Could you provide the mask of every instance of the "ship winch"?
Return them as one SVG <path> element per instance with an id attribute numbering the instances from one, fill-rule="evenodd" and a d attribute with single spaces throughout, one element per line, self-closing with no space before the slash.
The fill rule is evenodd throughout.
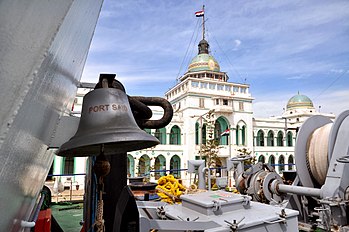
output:
<path id="1" fill-rule="evenodd" d="M 306 120 L 298 132 L 295 149 L 295 155 L 297 172 L 297 176 L 292 185 L 285 184 L 282 178 L 271 167 L 266 164 L 258 163 L 247 170 L 241 172 L 236 180 L 237 187 L 240 192 L 250 195 L 254 200 L 267 203 L 288 203 L 288 207 L 298 210 L 300 213 L 299 219 L 304 223 L 302 228 L 311 231 L 313 227 L 328 231 L 349 231 L 348 208 L 349 179 L 347 177 L 349 173 L 349 145 L 348 141 L 349 133 L 349 111 L 343 111 L 333 123 L 328 117 L 317 115 Z"/>

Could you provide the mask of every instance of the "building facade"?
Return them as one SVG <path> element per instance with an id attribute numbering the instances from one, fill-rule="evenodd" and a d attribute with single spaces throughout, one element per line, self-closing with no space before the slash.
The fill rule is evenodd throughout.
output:
<path id="1" fill-rule="evenodd" d="M 188 160 L 199 159 L 201 146 L 206 143 L 209 137 L 208 125 L 214 125 L 212 136 L 219 142 L 218 156 L 222 167 L 226 166 L 226 159 L 236 156 L 243 148 L 252 153 L 258 161 L 272 165 L 280 174 L 285 170 L 294 170 L 294 147 L 298 129 L 308 117 L 319 114 L 314 107 L 312 101 L 307 97 L 298 93 L 288 101 L 284 113 L 280 116 L 268 118 L 254 118 L 252 106 L 253 97 L 250 92 L 250 86 L 247 84 L 228 82 L 229 78 L 226 72 L 222 72 L 218 63 L 209 52 L 209 43 L 203 39 L 198 46 L 198 53 L 192 60 L 186 73 L 179 79 L 178 83 L 165 93 L 165 98 L 172 104 L 174 111 L 173 119 L 166 127 L 158 129 L 144 129 L 159 140 L 160 144 L 155 147 L 128 153 L 128 177 L 145 176 L 153 181 L 166 174 L 172 174 L 184 180 L 188 180 L 190 175 L 186 172 Z M 86 168 L 86 158 L 68 158 L 56 157 L 54 161 L 53 174 L 84 173 Z M 94 85 L 84 88 L 79 88 L 72 113 L 79 115 L 81 108 L 83 95 L 92 90 Z M 162 110 L 152 106 L 154 120 L 162 117 Z M 83 178 L 74 176 L 74 181 L 83 183 Z M 325 115 L 334 119 L 334 114 Z M 220 172 L 223 176 L 228 174 L 225 172 Z"/>

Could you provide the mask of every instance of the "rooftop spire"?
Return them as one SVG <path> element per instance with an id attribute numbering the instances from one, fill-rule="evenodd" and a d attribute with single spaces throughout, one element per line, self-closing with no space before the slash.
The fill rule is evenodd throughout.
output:
<path id="1" fill-rule="evenodd" d="M 199 42 L 198 47 L 198 54 L 208 54 L 209 52 L 209 45 L 207 41 L 205 39 L 205 16 L 204 11 L 205 5 L 203 5 L 202 10 L 203 11 L 196 12 L 196 16 L 198 17 L 202 17 L 202 40 Z"/>
<path id="2" fill-rule="evenodd" d="M 209 50 L 209 45 L 207 41 L 203 39 L 203 40 L 200 41 L 198 45 L 198 54 L 209 54 L 208 48 Z"/>

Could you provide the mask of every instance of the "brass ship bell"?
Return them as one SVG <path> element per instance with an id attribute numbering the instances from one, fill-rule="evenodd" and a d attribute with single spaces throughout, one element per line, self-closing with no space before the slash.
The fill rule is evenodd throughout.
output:
<path id="1" fill-rule="evenodd" d="M 157 145 L 160 142 L 154 137 L 139 128 L 133 116 L 127 96 L 125 92 L 116 88 L 100 88 L 92 91 L 85 95 L 83 101 L 81 117 L 76 134 L 67 142 L 63 144 L 58 152 L 59 156 L 73 157 L 90 156 L 99 155 L 103 145 L 103 151 L 106 155 L 111 154 L 122 153 L 130 151 L 139 150 Z"/>

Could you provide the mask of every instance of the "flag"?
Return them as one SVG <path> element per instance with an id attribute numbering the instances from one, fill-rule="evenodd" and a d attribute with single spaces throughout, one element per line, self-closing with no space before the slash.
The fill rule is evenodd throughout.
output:
<path id="1" fill-rule="evenodd" d="M 204 15 L 204 11 L 202 10 L 200 11 L 195 12 L 195 16 L 198 17 L 203 17 Z"/>
<path id="2" fill-rule="evenodd" d="M 230 133 L 230 129 L 226 129 L 222 134 L 221 132 L 221 136 L 228 136 Z"/>

